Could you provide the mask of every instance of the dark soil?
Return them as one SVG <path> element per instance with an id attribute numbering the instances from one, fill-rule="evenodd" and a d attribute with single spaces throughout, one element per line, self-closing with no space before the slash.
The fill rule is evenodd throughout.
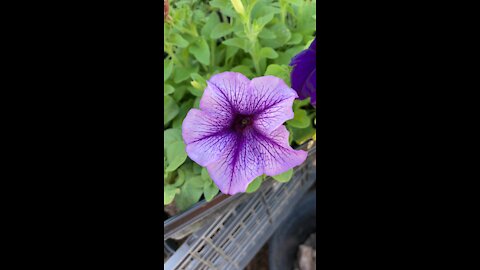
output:
<path id="1" fill-rule="evenodd" d="M 244 270 L 267 270 L 269 269 L 268 258 L 268 244 L 267 242 L 262 248 L 247 266 Z"/>

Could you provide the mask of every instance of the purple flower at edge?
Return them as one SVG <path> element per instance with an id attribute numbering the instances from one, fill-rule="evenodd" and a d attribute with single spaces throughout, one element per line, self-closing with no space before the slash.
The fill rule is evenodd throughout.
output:
<path id="1" fill-rule="evenodd" d="M 311 97 L 311 104 L 316 107 L 316 90 L 317 92 L 316 83 L 316 37 L 307 50 L 302 51 L 293 58 L 290 64 L 293 68 L 291 75 L 291 84 L 293 89 L 296 90 L 301 100 Z"/>
<path id="2" fill-rule="evenodd" d="M 227 194 L 235 194 L 239 192 L 245 192 L 249 183 L 262 174 L 273 176 L 283 173 L 304 162 L 307 157 L 307 152 L 292 149 L 288 142 L 289 133 L 283 123 L 294 116 L 292 106 L 294 99 L 298 97 L 295 91 L 287 86 L 282 79 L 272 76 L 267 76 L 255 78 L 251 81 L 242 74 L 233 72 L 225 72 L 211 77 L 201 99 L 199 109 L 191 109 L 184 120 L 182 126 L 182 135 L 186 145 L 186 152 L 191 159 L 208 170 L 209 174 L 222 193 Z"/>

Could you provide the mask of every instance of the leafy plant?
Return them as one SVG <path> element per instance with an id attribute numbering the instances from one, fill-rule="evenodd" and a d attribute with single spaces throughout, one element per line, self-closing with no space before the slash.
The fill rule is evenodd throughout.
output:
<path id="1" fill-rule="evenodd" d="M 294 0 L 252 0 L 248 1 L 226 0 L 201 1 L 196 0 L 170 1 L 169 18 L 164 24 L 164 158 L 165 162 L 164 175 L 164 205 L 174 203 L 181 212 L 200 200 L 202 196 L 208 201 L 214 198 L 218 190 L 206 170 L 189 159 L 186 154 L 181 129 L 183 120 L 190 108 L 198 108 L 201 97 L 206 86 L 206 80 L 215 74 L 226 71 L 239 72 L 250 78 L 267 75 L 273 75 L 283 79 L 289 86 L 291 68 L 288 64 L 293 56 L 305 49 L 314 38 L 316 17 L 315 12 L 316 1 Z M 314 120 L 315 110 L 308 100 L 295 100 L 293 109 L 296 116 L 285 124 L 290 132 L 290 144 L 299 145 L 315 136 Z M 264 178 L 263 175 L 252 182 L 246 192 L 252 192 L 259 188 Z M 286 182 L 292 177 L 292 171 L 274 177 L 277 181 Z"/>

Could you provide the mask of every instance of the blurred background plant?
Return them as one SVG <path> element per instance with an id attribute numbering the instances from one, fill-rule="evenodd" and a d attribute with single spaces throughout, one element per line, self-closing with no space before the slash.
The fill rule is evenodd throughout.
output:
<path id="1" fill-rule="evenodd" d="M 250 78 L 267 75 L 273 75 L 283 79 L 290 87 L 290 73 L 292 68 L 288 66 L 292 57 L 309 46 L 314 37 L 316 29 L 316 1 L 294 0 L 215 0 L 211 1 L 191 0 L 171 0 L 168 9 L 168 16 L 164 23 L 164 162 L 164 205 L 168 205 L 176 211 L 183 211 L 203 198 L 210 202 L 219 192 L 206 170 L 190 160 L 187 156 L 181 133 L 181 126 L 187 112 L 192 108 L 198 108 L 200 99 L 206 86 L 206 80 L 215 74 L 226 71 L 239 72 Z M 295 100 L 293 108 L 295 117 L 285 123 L 290 133 L 290 142 L 293 147 L 304 143 L 310 139 L 316 139 L 316 110 L 310 104 L 310 100 Z M 264 176 L 254 179 L 246 192 L 253 192 L 261 186 Z M 292 175 L 292 170 L 273 178 L 283 183 L 289 181 Z"/>

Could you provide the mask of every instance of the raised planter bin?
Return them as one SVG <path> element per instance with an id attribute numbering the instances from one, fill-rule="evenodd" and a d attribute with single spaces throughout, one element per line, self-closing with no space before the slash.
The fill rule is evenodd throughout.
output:
<path id="1" fill-rule="evenodd" d="M 170 249 L 171 255 L 164 265 L 164 269 L 168 270 L 179 269 L 202 269 L 209 270 L 216 269 L 227 270 L 232 269 L 243 270 L 248 263 L 268 240 L 275 230 L 288 216 L 292 209 L 316 180 L 316 143 L 310 142 L 299 148 L 310 151 L 307 161 L 295 169 L 292 179 L 287 183 L 280 183 L 268 178 L 262 185 L 259 190 L 251 194 L 238 194 L 234 196 L 219 195 L 209 203 L 199 202 L 190 209 L 164 222 L 165 235 L 163 239 L 188 237 L 184 243 L 173 252 L 173 248 L 166 243 L 166 249 Z"/>
<path id="2" fill-rule="evenodd" d="M 269 242 L 269 270 L 293 270 L 298 251 L 299 245 L 303 244 L 311 234 L 316 232 L 316 191 L 309 191 L 295 207 L 294 211 L 291 212 L 289 216 L 274 233 Z"/>

